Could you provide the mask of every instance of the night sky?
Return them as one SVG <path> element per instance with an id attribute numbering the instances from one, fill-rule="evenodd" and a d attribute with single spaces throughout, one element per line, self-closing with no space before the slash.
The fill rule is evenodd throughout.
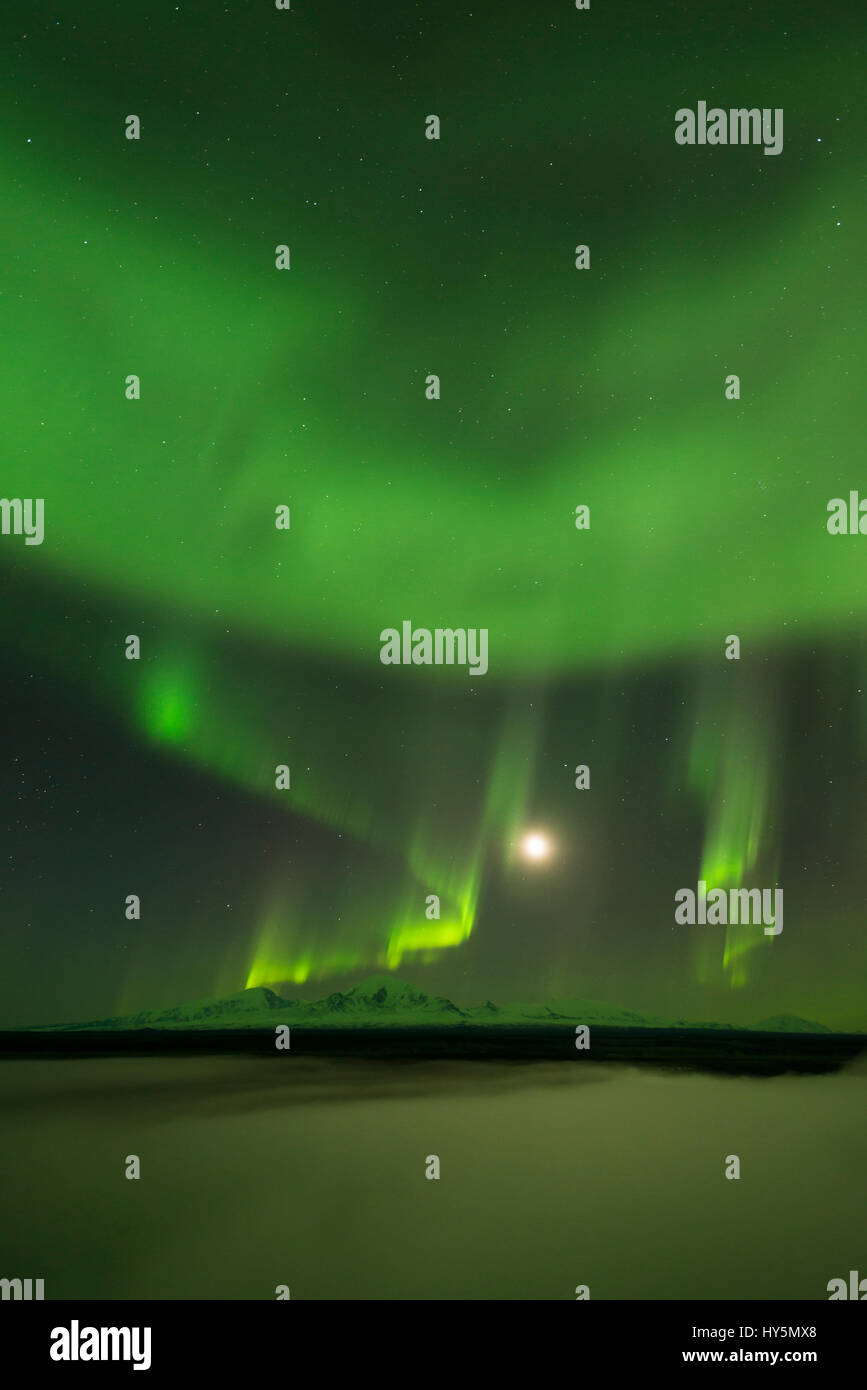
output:
<path id="1" fill-rule="evenodd" d="M 583 996 L 671 1017 L 746 1022 L 786 1011 L 841 1028 L 864 1028 L 867 722 L 867 537 L 828 535 L 827 502 L 862 488 L 865 350 L 863 20 L 852 3 L 696 6 L 604 3 L 402 4 L 115 4 L 3 7 L 0 109 L 3 497 L 45 499 L 45 542 L 0 535 L 4 806 L 0 1023 L 87 1019 L 270 984 L 313 998 L 384 969 L 461 1003 Z M 698 882 L 784 888 L 785 930 L 676 926 L 674 893 Z M 380 631 L 402 624 L 489 630 L 489 669 L 382 666 Z M 784 148 L 678 146 L 674 112 L 698 104 L 784 109 Z M 550 853 L 534 864 L 519 849 L 528 831 L 545 836 Z M 141 921 L 125 920 L 124 900 L 141 895 Z M 427 895 L 441 896 L 441 920 L 425 919 Z M 127 635 L 141 637 L 141 660 L 125 659 Z M 741 660 L 724 659 L 728 635 L 740 636 Z M 125 139 L 127 115 L 140 116 L 141 139 Z M 286 244 L 292 269 L 276 270 L 274 248 Z M 590 765 L 590 789 L 575 789 L 577 765 Z M 424 138 L 428 115 L 440 116 L 441 139 Z M 740 400 L 725 399 L 728 374 L 740 376 Z M 589 269 L 575 269 L 576 245 L 590 246 Z M 575 529 L 576 506 L 590 507 L 590 529 Z M 131 373 L 141 377 L 141 400 L 124 396 Z M 277 507 L 291 508 L 290 530 L 275 528 Z"/>

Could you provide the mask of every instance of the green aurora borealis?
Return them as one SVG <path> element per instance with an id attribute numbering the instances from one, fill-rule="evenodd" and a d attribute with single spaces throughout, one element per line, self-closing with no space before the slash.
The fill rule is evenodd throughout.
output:
<path id="1" fill-rule="evenodd" d="M 146 5 L 127 11 L 100 1 L 35 20 L 21 4 L 5 12 L 0 165 L 8 210 L 2 225 L 4 496 L 45 498 L 45 543 L 0 536 L 1 624 L 8 723 L 2 1022 L 92 1017 L 280 981 L 313 995 L 379 968 L 461 1001 L 585 996 L 675 1016 L 743 1021 L 788 1011 L 840 1027 L 863 1027 L 867 538 L 828 536 L 826 503 L 867 484 L 863 461 L 865 118 L 851 101 L 863 63 L 854 9 L 781 5 L 776 19 L 739 5 L 650 16 L 645 7 L 489 4 L 448 14 L 418 6 Z M 674 927 L 674 891 L 703 878 L 713 885 L 780 884 L 787 895 L 784 933 Z M 785 109 L 784 151 L 677 147 L 674 111 L 699 99 Z M 380 665 L 379 632 L 402 622 L 489 629 L 489 673 Z M 528 867 L 514 851 L 522 832 L 537 825 L 553 836 L 552 863 Z M 142 922 L 124 921 L 126 894 L 141 894 Z M 142 660 L 123 659 L 128 633 L 142 637 Z M 442 139 L 424 140 L 427 113 L 441 115 Z M 141 141 L 123 138 L 129 112 L 142 117 Z M 274 247 L 291 246 L 292 270 L 275 270 Z M 291 766 L 291 790 L 274 790 L 274 767 Z M 723 659 L 727 634 L 741 637 L 741 661 Z M 127 374 L 141 376 L 141 401 L 124 399 Z M 740 375 L 741 400 L 724 399 L 726 374 Z M 591 790 L 574 789 L 576 765 L 591 766 Z M 590 270 L 574 269 L 576 244 L 590 244 Z M 440 375 L 442 399 L 424 398 L 428 373 Z M 441 920 L 424 918 L 430 893 L 442 896 Z M 575 530 L 576 505 L 590 506 L 591 529 Z M 291 507 L 291 530 L 274 528 L 277 506 Z"/>

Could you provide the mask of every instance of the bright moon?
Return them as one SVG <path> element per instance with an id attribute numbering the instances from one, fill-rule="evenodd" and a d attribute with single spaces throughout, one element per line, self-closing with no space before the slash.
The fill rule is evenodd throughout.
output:
<path id="1" fill-rule="evenodd" d="M 532 833 L 525 836 L 521 844 L 521 848 L 525 857 L 531 860 L 538 861 L 546 859 L 550 851 L 550 843 L 546 837 L 538 833 Z"/>

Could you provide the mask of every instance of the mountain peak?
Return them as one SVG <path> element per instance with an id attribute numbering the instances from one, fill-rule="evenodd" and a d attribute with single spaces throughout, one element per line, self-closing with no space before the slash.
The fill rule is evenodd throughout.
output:
<path id="1" fill-rule="evenodd" d="M 454 1018 L 463 1016 L 461 1011 L 449 999 L 431 996 L 395 976 L 379 972 L 366 978 L 345 992 L 337 992 L 312 1007 L 318 1013 L 352 1016 L 363 1015 L 372 1016 L 392 1014 L 425 1017 L 448 1014 Z"/>
<path id="2" fill-rule="evenodd" d="M 361 999 L 370 999 L 380 995 L 385 999 L 409 999 L 426 1000 L 428 995 L 396 977 L 388 974 L 380 973 L 367 977 L 346 992 L 348 996 Z"/>
<path id="3" fill-rule="evenodd" d="M 790 1014 L 780 1014 L 762 1020 L 754 1026 L 755 1031 L 767 1031 L 801 1033 L 829 1033 L 833 1031 L 822 1024 Z"/>

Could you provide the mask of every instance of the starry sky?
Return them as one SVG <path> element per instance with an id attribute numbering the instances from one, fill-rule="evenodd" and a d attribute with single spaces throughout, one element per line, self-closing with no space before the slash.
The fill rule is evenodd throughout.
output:
<path id="1" fill-rule="evenodd" d="M 0 535 L 4 817 L 0 1021 L 11 1024 L 97 1017 L 269 984 L 313 998 L 384 969 L 459 1002 L 583 996 L 673 1017 L 742 1022 L 789 1011 L 841 1028 L 863 1026 L 867 538 L 827 534 L 827 501 L 867 485 L 863 468 L 865 118 L 857 87 L 865 54 L 850 4 L 707 7 L 552 3 L 459 5 L 312 3 L 71 4 L 45 11 L 12 1 L 2 13 L 1 123 L 4 496 L 45 498 L 44 544 Z M 676 926 L 673 894 L 702 878 L 714 885 L 783 887 L 785 931 Z M 674 111 L 698 104 L 784 109 L 784 150 L 678 146 Z M 382 666 L 379 632 L 401 625 L 488 629 L 490 669 Z M 519 849 L 529 830 L 546 836 L 551 853 L 534 864 Z M 126 635 L 141 637 L 141 660 L 125 660 Z M 141 921 L 123 915 L 130 893 L 141 895 Z M 727 635 L 740 636 L 741 660 L 724 659 Z M 140 116 L 141 140 L 124 138 L 127 115 Z M 575 789 L 576 765 L 590 766 L 590 789 Z M 140 376 L 141 400 L 125 398 L 128 374 Z M 590 529 L 575 529 L 575 506 L 590 507 Z M 740 376 L 741 399 L 725 399 L 728 374 Z M 292 269 L 275 269 L 275 247 L 286 244 Z M 590 246 L 590 268 L 575 269 L 576 245 Z M 440 140 L 424 138 L 428 115 L 440 116 Z M 425 918 L 428 895 L 441 897 L 440 920 Z M 276 507 L 291 508 L 290 529 L 275 528 Z"/>

